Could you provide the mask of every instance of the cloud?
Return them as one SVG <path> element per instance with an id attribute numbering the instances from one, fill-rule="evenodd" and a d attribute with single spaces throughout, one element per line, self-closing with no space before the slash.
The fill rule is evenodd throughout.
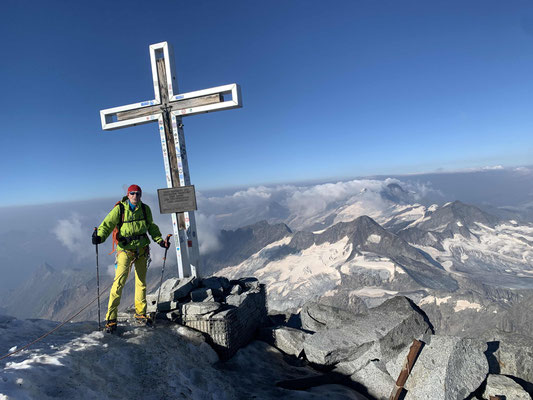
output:
<path id="1" fill-rule="evenodd" d="M 533 169 L 526 167 L 516 167 L 518 168 L 514 168 L 513 171 L 518 173 L 522 175 L 528 175 L 533 173 Z"/>
<path id="2" fill-rule="evenodd" d="M 359 179 L 312 185 L 301 186 L 293 185 L 261 186 L 253 187 L 222 196 L 209 196 L 199 193 L 198 200 L 199 207 L 206 216 L 214 216 L 217 224 L 225 229 L 233 229 L 265 219 L 271 222 L 285 222 L 295 229 L 300 229 L 310 217 L 315 217 L 330 210 L 357 202 L 362 210 L 369 213 L 382 211 L 391 206 L 391 202 L 385 199 L 381 194 L 387 191 L 390 184 L 396 184 L 402 187 L 405 192 L 403 196 L 408 202 L 417 202 L 430 194 L 439 196 L 439 193 L 432 188 L 430 183 L 412 182 L 404 182 L 394 177 L 382 180 L 372 179 Z M 211 228 L 214 230 L 216 226 L 212 220 Z"/>
<path id="3" fill-rule="evenodd" d="M 200 254 L 205 254 L 221 249 L 221 244 L 219 238 L 220 229 L 218 227 L 217 221 L 213 215 L 207 216 L 199 212 L 196 216 L 198 234 L 199 242 Z"/>
<path id="4" fill-rule="evenodd" d="M 90 234 L 88 228 L 83 228 L 81 220 L 81 216 L 74 212 L 71 217 L 67 219 L 63 219 L 58 221 L 56 226 L 52 230 L 52 231 L 60 242 L 79 259 L 90 256 L 94 251 L 93 246 L 90 240 Z"/>
<path id="5" fill-rule="evenodd" d="M 105 270 L 106 275 L 113 277 L 115 276 L 115 264 L 111 264 L 107 266 Z"/>
<path id="6" fill-rule="evenodd" d="M 317 185 L 307 188 L 293 188 L 292 192 L 288 194 L 286 204 L 292 214 L 304 217 L 309 217 L 326 210 L 331 205 L 347 201 L 357 195 L 362 195 L 365 197 L 372 197 L 372 199 L 381 201 L 379 193 L 390 182 L 373 180 L 353 180 L 346 182 L 329 183 Z"/>
<path id="7" fill-rule="evenodd" d="M 404 189 L 408 190 L 414 200 L 418 202 L 430 196 L 445 197 L 441 190 L 434 188 L 430 182 L 421 182 L 415 181 L 417 182 L 404 182 L 400 184 Z"/>

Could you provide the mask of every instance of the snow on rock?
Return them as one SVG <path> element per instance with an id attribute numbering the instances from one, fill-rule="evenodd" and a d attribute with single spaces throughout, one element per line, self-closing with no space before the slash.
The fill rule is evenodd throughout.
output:
<path id="1" fill-rule="evenodd" d="M 462 311 L 466 309 L 475 309 L 478 313 L 482 308 L 481 304 L 476 303 L 472 303 L 466 300 L 457 300 L 454 310 L 455 312 Z"/>
<path id="2" fill-rule="evenodd" d="M 439 306 L 443 303 L 447 303 L 451 298 L 451 296 L 447 296 L 442 298 L 438 298 L 438 297 L 431 295 L 429 295 L 421 299 L 421 301 L 417 304 L 420 306 L 425 304 L 429 304 L 434 303 L 438 306 Z"/>
<path id="3" fill-rule="evenodd" d="M 396 291 L 387 290 L 379 288 L 370 287 L 366 287 L 366 288 L 356 290 L 351 292 L 351 294 L 361 297 L 382 297 L 387 295 L 391 296 L 399 293 Z"/>
<path id="4" fill-rule="evenodd" d="M 228 362 L 221 363 L 213 349 L 206 343 L 203 334 L 189 328 L 175 324 L 160 322 L 156 329 L 124 325 L 119 327 L 120 335 L 111 335 L 97 331 L 95 322 L 70 323 L 28 349 L 0 362 L 0 400 L 15 399 L 19 400 L 132 398 L 147 399 L 227 400 L 250 398 L 252 394 L 261 399 L 366 399 L 349 388 L 338 385 L 326 385 L 303 391 L 293 391 L 276 387 L 275 382 L 316 375 L 316 372 L 307 367 L 290 366 L 283 361 L 283 355 L 276 349 L 262 342 L 254 342 L 237 352 L 236 356 Z M 0 356 L 5 355 L 12 347 L 23 345 L 56 326 L 57 322 L 42 320 L 19 320 L 0 316 Z"/>
<path id="5" fill-rule="evenodd" d="M 341 265 L 340 270 L 343 274 L 350 275 L 355 273 L 360 269 L 365 269 L 381 271 L 379 276 L 384 280 L 392 281 L 397 273 L 400 274 L 405 274 L 402 268 L 396 266 L 396 264 L 386 257 L 375 256 L 363 251 L 362 254 L 354 256 L 350 261 L 348 261 Z M 380 238 L 378 235 L 370 235 L 373 236 Z"/>
<path id="6" fill-rule="evenodd" d="M 380 236 L 376 234 L 370 234 L 367 239 L 369 243 L 379 244 L 381 240 L 381 236 Z"/>
<path id="7" fill-rule="evenodd" d="M 326 242 L 320 245 L 315 244 L 303 250 L 297 254 L 289 254 L 282 258 L 271 260 L 268 255 L 269 249 L 265 248 L 237 266 L 228 267 L 218 272 L 218 274 L 230 277 L 253 276 L 266 284 L 269 308 L 279 310 L 300 306 L 306 301 L 336 287 L 340 282 L 341 277 L 337 267 L 344 263 L 352 250 L 352 246 L 347 236 L 335 243 Z M 287 243 L 287 237 L 280 242 L 270 245 L 270 251 Z"/>
<path id="8" fill-rule="evenodd" d="M 188 331 L 177 325 L 163 326 L 153 329 L 128 327 L 121 337 L 96 331 L 90 332 L 88 324 L 95 328 L 95 324 L 77 323 L 57 331 L 57 336 L 52 335 L 30 348 L 8 359 L 0 373 L 0 398 L 11 399 L 43 399 L 58 398 L 63 399 L 82 398 L 86 399 L 121 398 L 120 393 L 144 393 L 148 387 L 155 398 L 185 398 L 195 399 L 216 398 L 221 399 L 232 398 L 233 391 L 231 383 L 221 379 L 211 366 L 219 358 L 202 337 L 187 335 Z M 40 325 L 44 321 L 18 321 L 1 327 L 0 336 L 10 336 L 18 331 L 20 323 Z"/>

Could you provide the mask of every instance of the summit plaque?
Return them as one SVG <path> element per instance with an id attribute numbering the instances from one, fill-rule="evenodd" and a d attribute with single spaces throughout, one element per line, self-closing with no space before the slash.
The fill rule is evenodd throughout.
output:
<path id="1" fill-rule="evenodd" d="M 194 185 L 188 185 L 179 187 L 162 189 L 158 189 L 158 194 L 160 213 L 163 214 L 186 212 L 197 210 L 195 191 Z"/>

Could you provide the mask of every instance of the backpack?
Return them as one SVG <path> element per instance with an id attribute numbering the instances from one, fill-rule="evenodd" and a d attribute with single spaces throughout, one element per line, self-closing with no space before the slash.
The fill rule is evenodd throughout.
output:
<path id="1" fill-rule="evenodd" d="M 114 207 L 119 206 L 120 214 L 119 221 L 115 227 L 112 233 L 112 251 L 108 254 L 110 255 L 116 251 L 116 248 L 119 243 L 124 237 L 120 236 L 120 230 L 124 222 L 125 210 L 124 206 L 121 201 L 118 201 Z M 129 222 L 140 221 L 146 219 L 147 213 L 145 204 L 141 202 L 141 206 L 143 214 L 143 218 L 138 220 L 126 221 Z"/>

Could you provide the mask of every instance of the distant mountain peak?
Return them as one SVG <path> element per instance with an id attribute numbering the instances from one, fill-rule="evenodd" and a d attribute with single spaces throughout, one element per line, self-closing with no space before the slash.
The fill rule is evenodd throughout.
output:
<path id="1" fill-rule="evenodd" d="M 35 270 L 34 275 L 54 274 L 56 271 L 56 269 L 46 262 L 44 262 Z"/>
<path id="2" fill-rule="evenodd" d="M 389 183 L 381 192 L 381 197 L 385 199 L 393 202 L 399 204 L 407 204 L 412 201 L 411 197 L 408 191 L 407 191 L 401 186 L 397 183 Z"/>

